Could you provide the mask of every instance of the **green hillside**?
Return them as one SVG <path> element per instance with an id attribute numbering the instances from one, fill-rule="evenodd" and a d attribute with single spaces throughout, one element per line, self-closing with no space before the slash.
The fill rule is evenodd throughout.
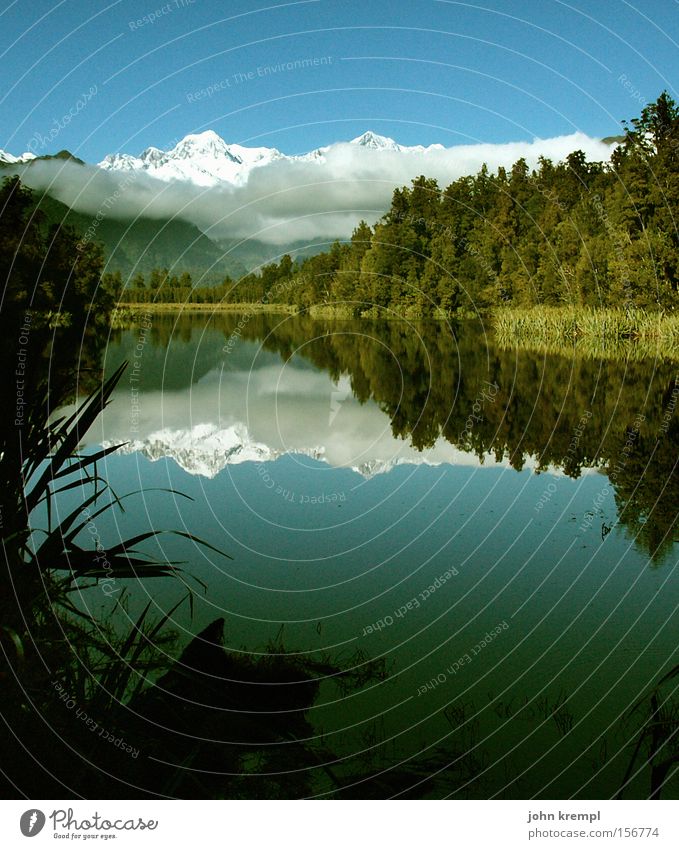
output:
<path id="1" fill-rule="evenodd" d="M 103 246 L 106 259 L 106 271 L 113 272 L 119 271 L 124 279 L 137 273 L 148 274 L 153 268 L 168 267 L 174 275 L 189 272 L 196 281 L 208 285 L 219 283 L 227 275 L 237 278 L 245 274 L 246 269 L 239 261 L 228 255 L 195 226 L 179 219 L 167 220 L 140 218 L 133 221 L 105 218 L 98 222 L 86 215 L 72 210 L 64 204 L 48 195 L 43 195 L 35 204 L 44 214 L 49 224 L 65 224 L 71 226 L 82 236 L 93 232 L 91 238 Z"/>

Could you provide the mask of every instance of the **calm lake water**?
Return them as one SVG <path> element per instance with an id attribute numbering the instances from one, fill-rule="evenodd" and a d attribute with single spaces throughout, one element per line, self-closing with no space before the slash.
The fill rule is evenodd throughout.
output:
<path id="1" fill-rule="evenodd" d="M 219 616 L 226 618 L 226 646 L 237 651 L 262 652 L 270 641 L 315 657 L 323 653 L 345 667 L 383 659 L 387 676 L 376 675 L 344 698 L 328 680 L 309 716 L 315 730 L 338 755 L 336 769 L 365 762 L 366 773 L 384 770 L 385 796 L 394 764 L 412 769 L 412 796 L 602 798 L 615 794 L 628 767 L 643 714 L 628 713 L 679 660 L 677 546 L 678 366 L 668 362 L 604 360 L 500 350 L 480 325 L 314 320 L 307 317 L 225 314 L 154 316 L 112 336 L 106 352 L 106 371 L 131 361 L 108 410 L 87 437 L 88 446 L 128 443 L 106 462 L 106 476 L 119 494 L 142 488 L 124 513 L 101 517 L 101 536 L 110 540 L 152 528 L 185 529 L 231 555 L 230 560 L 175 536 L 159 542 L 168 559 L 185 561 L 185 576 L 198 578 L 192 619 L 186 604 L 172 618 L 181 643 Z M 158 611 L 168 610 L 186 591 L 175 580 L 159 579 L 129 588 L 133 607 L 152 599 Z M 633 774 L 626 797 L 649 795 L 648 769 Z M 112 600 L 91 589 L 82 602 L 102 612 Z M 310 791 L 326 792 L 320 778 Z M 678 795 L 676 781 L 663 794 Z"/>

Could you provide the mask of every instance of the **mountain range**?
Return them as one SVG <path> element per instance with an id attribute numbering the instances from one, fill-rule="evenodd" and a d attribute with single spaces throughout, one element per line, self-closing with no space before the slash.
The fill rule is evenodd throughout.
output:
<path id="1" fill-rule="evenodd" d="M 205 187 L 211 187 L 226 183 L 234 185 L 244 185 L 253 169 L 276 162 L 324 162 L 331 146 L 323 147 L 301 155 L 285 155 L 275 148 L 259 147 L 247 147 L 236 144 L 227 144 L 215 131 L 209 130 L 202 133 L 188 135 L 167 152 L 150 146 L 137 157 L 127 154 L 109 154 L 97 166 L 104 170 L 129 172 L 142 171 L 164 181 L 181 180 Z M 385 151 L 402 154 L 422 154 L 431 151 L 445 149 L 439 143 L 426 148 L 420 145 L 409 147 L 400 145 L 392 139 L 368 131 L 346 143 L 374 151 Z"/>
<path id="2" fill-rule="evenodd" d="M 323 250 L 323 246 L 310 250 L 303 241 L 296 241 L 282 247 L 274 247 L 257 240 L 213 240 L 193 224 L 176 217 L 161 219 L 140 216 L 132 220 L 109 215 L 96 224 L 96 237 L 105 250 L 108 271 L 120 271 L 124 277 L 137 273 L 148 274 L 153 268 L 168 267 L 178 274 L 189 270 L 203 285 L 220 282 L 225 274 L 237 278 L 286 251 L 297 257 Z M 216 132 L 209 130 L 199 134 L 189 134 L 168 151 L 150 146 L 137 157 L 123 153 L 109 154 L 96 166 L 103 171 L 128 173 L 139 172 L 168 183 L 175 181 L 202 188 L 245 185 L 253 169 L 276 162 L 324 162 L 330 147 L 320 148 L 305 154 L 288 156 L 274 148 L 252 147 L 226 143 Z M 65 223 L 84 234 L 91 227 L 93 219 L 83 212 L 76 212 L 45 192 L 36 202 L 50 224 Z M 422 153 L 428 150 L 443 149 L 441 145 L 405 147 L 388 138 L 369 131 L 347 143 L 373 151 L 388 151 L 392 153 Z M 17 156 L 0 149 L 0 166 L 14 172 L 20 165 L 25 170 L 39 162 L 58 160 L 84 165 L 83 161 L 64 150 L 56 154 L 39 156 L 29 151 Z"/>
<path id="3" fill-rule="evenodd" d="M 213 130 L 187 135 L 168 150 L 148 146 L 139 156 L 112 152 L 93 166 L 65 151 L 39 156 L 27 151 L 18 157 L 0 149 L 0 174 L 16 174 L 34 191 L 51 224 L 67 220 L 80 233 L 94 232 L 105 251 L 108 270 L 128 275 L 164 266 L 179 274 L 187 270 L 204 285 L 220 282 L 227 273 L 232 279 L 288 253 L 294 258 L 321 252 L 335 239 L 347 239 L 361 218 L 373 222 L 388 209 L 393 189 L 422 174 L 436 178 L 443 187 L 461 175 L 475 173 L 484 162 L 491 168 L 510 165 L 522 155 L 531 166 L 544 156 L 560 162 L 572 151 L 582 149 L 593 162 L 607 159 L 619 138 L 596 139 L 577 133 L 552 139 L 494 145 L 476 144 L 445 148 L 442 144 L 406 146 L 370 130 L 349 141 L 339 142 L 304 153 L 289 155 L 273 148 L 228 143 Z"/>
<path id="4" fill-rule="evenodd" d="M 423 154 L 446 150 L 442 144 L 403 146 L 392 139 L 369 131 L 347 142 L 341 142 L 297 155 L 285 155 L 275 148 L 253 147 L 227 143 L 213 129 L 197 134 L 189 134 L 167 151 L 152 146 L 145 149 L 138 157 L 125 153 L 108 154 L 96 166 L 105 171 L 142 172 L 164 181 L 178 180 L 192 183 L 197 186 L 210 187 L 222 184 L 243 185 L 253 169 L 276 162 L 325 162 L 328 152 L 337 145 L 348 144 L 372 151 L 382 151 L 399 154 Z M 0 149 L 0 165 L 28 164 L 45 159 L 69 157 L 80 163 L 67 150 L 53 156 L 37 156 L 29 151 L 16 156 Z"/>
<path id="5" fill-rule="evenodd" d="M 313 253 L 324 248 L 308 249 L 305 242 L 298 241 L 276 248 L 254 239 L 245 241 L 210 238 L 196 226 L 177 217 L 162 220 L 142 216 L 131 220 L 110 215 L 97 224 L 97 240 L 103 245 L 109 271 L 119 271 L 125 276 L 137 273 L 148 274 L 153 268 L 170 267 L 174 273 L 191 272 L 203 285 L 218 282 L 227 274 L 235 278 L 287 251 L 294 256 Z M 254 169 L 277 162 L 325 162 L 330 145 L 299 155 L 287 155 L 274 148 L 227 144 L 215 131 L 209 130 L 198 134 L 189 134 L 166 152 L 154 146 L 147 148 L 137 157 L 124 153 L 109 154 L 96 166 L 103 171 L 128 173 L 139 172 L 168 183 L 177 182 L 203 188 L 222 186 L 243 186 Z M 38 198 L 37 204 L 46 216 L 48 223 L 66 223 L 85 234 L 94 220 L 84 213 L 74 211 L 47 193 Z M 443 145 L 405 147 L 388 138 L 369 131 L 345 143 L 371 151 L 385 151 L 395 154 L 423 153 L 443 149 Z M 14 170 L 19 166 L 26 168 L 47 160 L 61 160 L 79 164 L 85 163 L 65 150 L 53 155 L 36 156 L 32 151 L 16 156 L 0 149 L 0 167 Z"/>
<path id="6" fill-rule="evenodd" d="M 384 456 L 364 457 L 361 462 L 350 463 L 346 466 L 335 464 L 323 445 L 290 449 L 276 448 L 253 439 L 246 424 L 238 423 L 222 427 L 207 422 L 182 428 L 160 428 L 142 438 L 129 439 L 121 445 L 121 439 L 106 439 L 92 443 L 92 447 L 111 448 L 118 445 L 116 453 L 120 455 L 140 455 L 153 462 L 170 459 L 188 474 L 213 479 L 229 466 L 247 462 L 260 464 L 272 462 L 286 455 L 311 458 L 332 468 L 343 467 L 351 469 L 365 479 L 388 473 L 398 466 L 439 466 L 443 464 L 492 468 L 510 468 L 509 458 L 498 459 L 493 453 L 487 453 L 481 460 L 476 454 L 459 450 L 441 438 L 426 452 L 419 452 L 409 446 L 400 445 Z M 525 457 L 523 470 L 535 470 L 538 466 L 537 457 Z M 557 466 L 549 466 L 546 471 L 560 477 L 563 473 Z M 596 469 L 583 468 L 582 474 L 596 473 Z"/>

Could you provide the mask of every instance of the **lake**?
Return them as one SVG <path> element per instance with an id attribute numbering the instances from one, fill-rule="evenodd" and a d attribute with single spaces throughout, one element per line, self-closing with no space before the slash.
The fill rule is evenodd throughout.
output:
<path id="1" fill-rule="evenodd" d="M 365 777 L 382 782 L 383 794 L 461 798 L 608 798 L 618 791 L 632 756 L 651 688 L 678 663 L 677 491 L 679 364 L 652 360 L 594 359 L 499 348 L 481 323 L 346 321 L 285 315 L 220 313 L 142 315 L 133 327 L 111 334 L 104 365 L 109 374 L 125 359 L 130 363 L 109 407 L 86 438 L 87 447 L 127 443 L 107 459 L 105 476 L 119 494 L 141 489 L 124 514 L 101 515 L 100 533 L 107 541 L 154 529 L 184 529 L 230 555 L 231 560 L 184 538 L 163 536 L 158 543 L 167 559 L 182 561 L 185 579 L 194 589 L 194 614 L 183 604 L 171 618 L 180 646 L 219 616 L 225 619 L 225 646 L 248 655 L 283 649 L 367 672 L 361 686 L 344 693 L 324 679 L 309 718 L 316 735 L 336 753 L 335 773 L 350 774 L 356 796 Z M 186 591 L 174 578 L 127 585 L 133 609 L 152 599 L 156 612 L 168 610 Z M 84 592 L 81 602 L 99 613 L 108 610 L 121 586 Z M 648 797 L 649 776 L 640 759 L 630 774 L 625 797 Z M 304 793 L 322 796 L 331 793 L 319 769 Z M 676 796 L 676 781 L 663 794 Z"/>

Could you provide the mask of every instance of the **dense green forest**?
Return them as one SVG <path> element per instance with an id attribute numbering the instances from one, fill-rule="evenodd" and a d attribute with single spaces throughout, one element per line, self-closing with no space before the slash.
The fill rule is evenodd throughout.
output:
<path id="1" fill-rule="evenodd" d="M 484 166 L 477 175 L 462 177 L 442 190 L 434 179 L 421 176 L 394 192 L 390 210 L 373 227 L 362 221 L 346 243 L 335 242 L 328 251 L 294 263 L 289 255 L 235 281 L 228 278 L 215 288 L 192 288 L 189 279 L 166 269 L 155 271 L 150 280 L 109 281 L 120 298 L 137 302 L 282 303 L 305 307 L 326 304 L 341 313 L 360 314 L 384 309 L 410 315 L 462 314 L 507 305 L 522 308 L 549 306 L 635 308 L 672 311 L 679 302 L 676 279 L 679 265 L 679 233 L 674 215 L 679 199 L 679 108 L 666 92 L 627 125 L 625 136 L 607 163 L 589 162 L 581 151 L 573 151 L 562 164 L 542 158 L 532 171 L 523 158 L 493 174 Z"/>

